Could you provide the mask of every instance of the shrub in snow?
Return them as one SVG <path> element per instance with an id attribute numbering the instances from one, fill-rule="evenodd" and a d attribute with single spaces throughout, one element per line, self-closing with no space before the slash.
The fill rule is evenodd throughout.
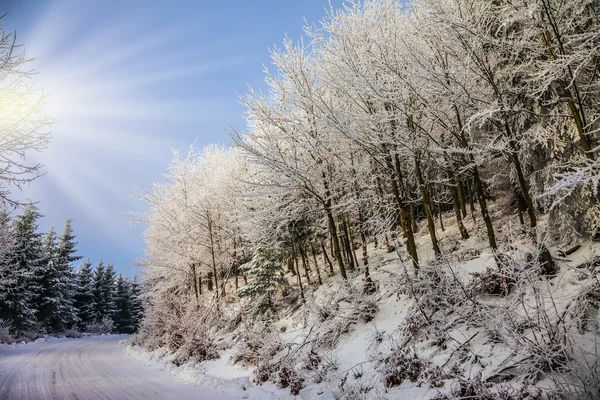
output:
<path id="1" fill-rule="evenodd" d="M 111 332 L 114 326 L 113 320 L 110 317 L 106 316 L 100 320 L 93 323 L 87 325 L 86 329 L 89 333 L 98 335 L 103 334 L 107 334 Z"/>
<path id="2" fill-rule="evenodd" d="M 232 358 L 233 362 L 248 366 L 255 365 L 259 365 L 262 360 L 272 360 L 275 355 L 282 349 L 282 342 L 277 330 L 264 323 L 258 322 L 253 324 L 245 324 L 243 329 L 239 335 L 239 343 Z"/>
<path id="3" fill-rule="evenodd" d="M 80 338 L 84 335 L 82 333 L 74 329 L 68 329 L 63 332 L 63 336 L 67 338 L 71 338 L 76 339 Z"/>
<path id="4" fill-rule="evenodd" d="M 175 354 L 173 361 L 175 365 L 179 366 L 189 361 L 201 362 L 208 360 L 219 359 L 219 354 L 213 339 L 207 335 L 199 335 L 188 341 L 185 341 Z"/>
<path id="5" fill-rule="evenodd" d="M 1 319 L 0 320 L 0 343 L 11 344 L 14 340 L 11 334 L 12 324 L 8 321 Z"/>
<path id="6" fill-rule="evenodd" d="M 295 367 L 288 361 L 293 361 L 288 359 L 278 362 L 273 363 L 268 360 L 260 361 L 253 372 L 252 378 L 253 382 L 260 385 L 265 382 L 270 381 L 278 385 L 280 388 L 289 389 L 292 395 L 297 395 L 304 386 L 305 379 Z"/>
<path id="7" fill-rule="evenodd" d="M 557 376 L 553 378 L 555 385 L 555 389 L 552 393 L 552 399 L 561 400 L 596 400 L 600 398 L 600 355 L 596 347 L 593 353 L 586 354 L 583 352 L 568 365 L 569 370 L 567 374 Z"/>
<path id="8" fill-rule="evenodd" d="M 290 392 L 294 395 L 298 395 L 304 384 L 304 380 L 297 371 L 293 368 L 287 365 L 283 365 L 274 373 L 275 382 L 279 387 L 284 388 L 289 388 Z"/>
<path id="9" fill-rule="evenodd" d="M 450 394 L 439 394 L 431 400 L 461 400 L 465 399 L 476 400 L 542 400 L 542 394 L 540 390 L 532 387 L 523 386 L 521 389 L 515 389 L 509 386 L 497 385 L 483 381 L 480 373 L 471 379 L 466 379 L 462 378 L 452 386 Z"/>
<path id="10" fill-rule="evenodd" d="M 461 320 L 460 316 L 472 314 L 474 308 L 479 307 L 472 298 L 447 262 L 423 263 L 417 276 L 412 276 L 406 270 L 399 282 L 398 293 L 407 295 L 414 300 L 409 310 L 401 329 L 409 339 L 425 328 L 436 336 L 449 329 L 454 322 Z"/>
<path id="11" fill-rule="evenodd" d="M 382 400 L 387 398 L 381 392 L 383 391 L 377 387 L 375 381 L 371 379 L 360 378 L 350 382 L 344 382 L 341 388 L 340 400 Z"/>
<path id="12" fill-rule="evenodd" d="M 44 334 L 39 331 L 35 330 L 29 330 L 21 332 L 18 338 L 19 341 L 29 342 L 33 342 L 39 339 L 44 337 Z"/>
<path id="13" fill-rule="evenodd" d="M 579 321 L 578 328 L 579 332 L 583 334 L 588 331 L 598 331 L 600 327 L 600 321 L 598 318 L 600 306 L 600 281 L 595 275 L 589 283 L 585 284 L 576 298 L 575 305 L 570 312 L 570 316 L 575 318 Z"/>
<path id="14" fill-rule="evenodd" d="M 567 309 L 559 308 L 553 296 L 553 290 L 546 278 L 540 278 L 536 271 L 530 270 L 525 270 L 520 274 L 514 298 L 505 307 L 501 308 L 499 331 L 503 337 L 503 341 L 517 354 L 515 365 L 521 370 L 520 374 L 528 379 L 537 380 L 541 373 L 565 371 L 567 364 L 572 356 L 573 334 L 579 323 L 579 318 L 569 318 Z"/>
<path id="15" fill-rule="evenodd" d="M 426 370 L 427 364 L 424 360 L 420 359 L 416 353 L 412 349 L 402 348 L 395 346 L 392 350 L 392 352 L 381 361 L 380 369 L 382 374 L 385 385 L 388 388 L 401 385 L 407 379 L 413 382 L 417 382 L 422 373 Z"/>
<path id="16" fill-rule="evenodd" d="M 500 272 L 497 268 L 487 268 L 485 272 L 482 273 L 474 272 L 472 280 L 471 280 L 469 289 L 476 293 L 503 296 L 507 296 L 510 292 L 515 283 L 514 278 L 509 274 Z"/>

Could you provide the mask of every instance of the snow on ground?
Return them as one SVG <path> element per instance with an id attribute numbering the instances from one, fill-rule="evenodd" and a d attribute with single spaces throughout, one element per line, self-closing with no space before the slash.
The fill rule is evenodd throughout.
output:
<path id="1" fill-rule="evenodd" d="M 398 281 L 405 269 L 412 270 L 411 264 L 403 257 L 404 249 L 388 253 L 381 242 L 380 248 L 369 247 L 369 263 L 372 278 L 380 287 L 375 296 L 379 309 L 374 319 L 366 323 L 354 323 L 339 340 L 330 355 L 337 365 L 335 379 L 318 384 L 307 382 L 297 397 L 269 382 L 259 385 L 251 383 L 252 368 L 233 364 L 231 360 L 236 346 L 220 351 L 221 359 L 197 363 L 191 362 L 177 367 L 172 363 L 173 357 L 162 350 L 147 353 L 143 348 L 128 346 L 127 352 L 146 364 L 171 373 L 187 381 L 226 391 L 237 398 L 258 399 L 318 399 L 325 400 L 342 398 L 341 385 L 367 385 L 374 388 L 369 394 L 382 399 L 429 399 L 441 392 L 447 393 L 457 379 L 446 379 L 442 387 L 434 388 L 425 382 L 416 383 L 406 380 L 399 386 L 388 389 L 384 387 L 375 360 L 388 352 L 413 302 L 408 296 L 397 294 Z M 463 345 L 468 344 L 472 362 L 468 367 L 467 376 L 474 377 L 480 372 L 484 378 L 507 366 L 514 353 L 511 347 L 493 342 L 485 333 L 468 326 L 458 325 L 443 333 L 448 337 L 443 347 L 430 345 L 427 338 L 412 344 L 417 352 L 435 365 L 445 365 Z M 495 259 L 488 247 L 484 227 L 469 218 L 464 222 L 472 237 L 463 241 L 452 218 L 445 217 L 445 231 L 437 230 L 441 245 L 456 278 L 467 284 L 473 273 L 482 273 L 495 266 Z M 330 301 L 342 286 L 342 279 L 338 276 L 325 279 L 324 286 L 307 286 L 307 305 L 273 323 L 280 338 L 288 347 L 299 346 L 322 325 L 315 314 L 307 311 Z M 548 290 L 553 296 L 557 312 L 564 312 L 582 286 L 580 272 L 575 268 L 600 254 L 600 246 L 586 241 L 578 251 L 566 258 L 557 258 L 561 269 L 558 276 L 548 281 Z M 498 219 L 497 232 L 501 232 L 502 246 L 515 253 L 528 252 L 528 238 L 510 218 Z M 421 260 L 426 261 L 433 258 L 428 230 L 423 226 L 416 236 Z M 487 298 L 483 296 L 479 301 L 493 305 L 504 304 L 507 300 L 492 296 Z M 357 271 L 350 280 L 354 286 L 360 286 L 363 278 Z M 560 248 L 556 246 L 549 248 L 556 257 Z M 543 378 L 537 386 L 549 385 L 547 379 Z M 534 297 L 532 292 L 525 297 L 528 302 Z"/>
<path id="2" fill-rule="evenodd" d="M 119 341 L 126 339 L 126 336 L 112 336 L 108 335 L 71 340 L 63 340 L 39 341 L 28 345 L 12 346 L 5 346 L 0 349 L 0 399 L 13 400 L 46 400 L 93 399 L 146 400 L 156 399 L 171 400 L 228 400 L 237 398 L 225 391 L 186 383 L 155 369 L 149 368 L 126 354 L 119 345 Z"/>

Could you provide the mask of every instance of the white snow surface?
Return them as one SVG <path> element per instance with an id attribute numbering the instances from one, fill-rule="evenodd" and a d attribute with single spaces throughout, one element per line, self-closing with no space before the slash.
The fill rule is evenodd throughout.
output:
<path id="1" fill-rule="evenodd" d="M 32 343 L 0 347 L 0 400 L 62 400 L 77 399 L 92 400 L 96 399 L 193 400 L 228 400 L 237 398 L 225 391 L 187 383 L 171 375 L 149 367 L 129 356 L 119 343 L 128 336 L 107 335 L 78 339 L 56 339 L 52 340 L 40 339 Z"/>
<path id="2" fill-rule="evenodd" d="M 346 386 L 369 385 L 375 388 L 365 399 L 429 399 L 441 392 L 448 393 L 456 379 L 446 379 L 442 387 L 434 388 L 428 383 L 405 380 L 399 387 L 385 388 L 374 360 L 389 352 L 390 339 L 395 338 L 413 302 L 407 295 L 399 295 L 395 289 L 400 273 L 411 265 L 396 253 L 369 246 L 369 259 L 372 279 L 380 286 L 375 296 L 379 310 L 372 321 L 354 324 L 340 339 L 331 354 L 337 366 L 333 379 L 318 384 L 307 382 L 297 396 L 269 381 L 259 385 L 251 382 L 253 367 L 247 367 L 231 362 L 238 344 L 229 337 L 218 338 L 222 342 L 219 359 L 201 362 L 191 361 L 177 367 L 173 362 L 175 357 L 164 348 L 149 352 L 140 347 L 130 345 L 124 336 L 103 336 L 75 340 L 63 339 L 42 339 L 33 343 L 0 347 L 0 399 L 157 399 L 339 400 L 346 397 L 339 388 L 343 381 Z M 469 341 L 479 361 L 469 366 L 468 376 L 475 376 L 479 371 L 486 377 L 505 366 L 511 355 L 511 348 L 490 342 L 481 332 L 467 328 L 448 330 L 448 348 L 444 350 L 428 345 L 426 340 L 416 343 L 415 351 L 434 364 L 445 365 L 459 344 Z M 452 264 L 457 277 L 466 282 L 474 272 L 482 272 L 495 264 L 487 245 L 482 228 L 468 220 L 467 227 L 473 236 L 465 241 L 460 241 L 455 224 L 449 218 L 445 232 L 438 232 L 444 251 L 456 260 Z M 600 253 L 600 245 L 585 241 L 579 250 L 566 259 L 559 258 L 561 272 L 551 283 L 559 309 L 582 288 L 575 267 Z M 302 308 L 275 321 L 274 326 L 283 343 L 296 346 L 304 341 L 321 322 Z M 325 279 L 323 286 L 307 287 L 308 301 L 314 303 L 327 301 L 343 285 L 340 277 Z M 432 257 L 427 231 L 423 228 L 416 238 L 425 261 Z M 527 241 L 517 235 L 509 243 L 516 248 L 524 246 Z M 356 274 L 350 280 L 359 286 L 363 276 Z M 507 217 L 501 231 L 512 231 Z M 378 345 L 373 339 L 378 335 L 386 338 Z M 555 255 L 562 246 L 552 246 L 551 250 Z M 481 301 L 505 301 L 500 298 Z M 537 387 L 545 386 L 542 380 Z"/>
<path id="3" fill-rule="evenodd" d="M 373 359 L 389 352 L 389 339 L 384 340 L 382 345 L 374 345 L 375 334 L 383 334 L 388 338 L 395 338 L 413 302 L 407 295 L 398 295 L 395 290 L 396 282 L 404 268 L 411 268 L 410 263 L 395 252 L 389 253 L 381 245 L 378 249 L 369 245 L 369 263 L 371 267 L 371 278 L 380 285 L 376 297 L 379 310 L 372 322 L 354 324 L 347 333 L 343 335 L 331 353 L 337 364 L 336 379 L 318 384 L 308 382 L 296 397 L 269 381 L 257 386 L 249 380 L 254 368 L 234 364 L 231 360 L 238 343 L 231 343 L 229 347 L 220 351 L 220 359 L 201 362 L 189 362 L 178 367 L 172 363 L 174 357 L 162 348 L 150 353 L 139 347 L 127 346 L 128 353 L 154 367 L 171 373 L 186 381 L 227 391 L 238 398 L 257 399 L 273 399 L 330 400 L 347 398 L 339 388 L 341 381 L 348 385 L 370 385 L 375 388 L 368 395 L 360 394 L 366 399 L 429 399 L 440 393 L 448 393 L 456 383 L 456 379 L 446 379 L 442 387 L 432 388 L 429 383 L 405 381 L 399 387 L 385 388 L 381 380 L 381 375 Z M 472 238 L 464 241 L 460 239 L 455 221 L 450 218 L 446 220 L 446 231 L 437 233 L 445 253 L 453 257 L 452 263 L 456 277 L 467 283 L 474 273 L 480 273 L 495 266 L 494 256 L 488 247 L 484 228 L 470 220 L 465 222 Z M 452 329 L 446 333 L 451 338 L 445 351 L 420 342 L 414 350 L 434 364 L 443 365 L 452 357 L 453 351 L 462 343 L 469 342 L 479 361 L 469 367 L 468 375 L 472 377 L 481 372 L 485 378 L 504 366 L 511 355 L 512 350 L 505 346 L 492 344 L 485 335 L 475 329 Z M 571 299 L 580 289 L 582 284 L 575 279 L 578 272 L 573 267 L 591 259 L 600 252 L 600 247 L 596 243 L 584 242 L 579 250 L 567 259 L 561 258 L 557 259 L 561 269 L 559 276 L 553 279 L 551 285 L 556 285 L 557 306 L 562 309 L 565 305 L 559 299 Z M 283 343 L 296 346 L 304 341 L 321 322 L 303 308 L 285 316 L 273 323 Z M 326 301 L 342 286 L 342 280 L 337 276 L 325 280 L 324 285 L 308 287 L 307 297 L 314 303 Z M 497 232 L 506 234 L 504 246 L 511 246 L 515 249 L 527 248 L 528 241 L 521 235 L 514 235 L 518 230 L 509 217 L 499 218 L 504 222 Z M 433 258 L 427 230 L 422 229 L 416 236 L 422 259 L 427 260 Z M 355 273 L 351 280 L 354 285 L 361 285 L 362 276 Z M 555 256 L 563 246 L 557 245 L 550 247 Z M 492 302 L 501 302 L 505 300 L 491 298 Z M 229 341 L 227 336 L 217 340 Z M 537 386 L 545 386 L 543 379 Z"/>

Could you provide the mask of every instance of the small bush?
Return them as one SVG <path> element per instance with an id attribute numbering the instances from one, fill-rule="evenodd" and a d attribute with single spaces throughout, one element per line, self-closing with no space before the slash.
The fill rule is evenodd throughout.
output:
<path id="1" fill-rule="evenodd" d="M 392 352 L 392 353 L 382 360 L 382 372 L 385 385 L 388 388 L 401 385 L 406 379 L 416 383 L 423 372 L 424 372 L 427 366 L 425 362 L 419 358 L 414 351 L 403 348 L 396 347 Z"/>
<path id="2" fill-rule="evenodd" d="M 271 378 L 271 374 L 273 373 L 271 364 L 260 362 L 256 367 L 252 375 L 252 380 L 254 383 L 259 385 L 270 380 Z"/>
<path id="3" fill-rule="evenodd" d="M 31 342 L 44 337 L 44 334 L 36 330 L 28 330 L 30 331 L 26 331 L 22 332 L 19 336 L 19 341 Z"/>
<path id="4" fill-rule="evenodd" d="M 0 319 L 0 343 L 11 344 L 14 340 L 10 332 L 11 332 L 12 328 L 12 324 L 8 321 L 6 320 Z"/>
<path id="5" fill-rule="evenodd" d="M 477 374 L 473 379 L 460 379 L 453 387 L 450 394 L 439 394 L 431 400 L 461 400 L 465 399 L 476 400 L 542 400 L 542 394 L 540 390 L 536 388 L 525 386 L 519 389 L 515 389 L 511 387 L 484 382 L 481 377 L 481 374 Z"/>
<path id="6" fill-rule="evenodd" d="M 63 336 L 67 338 L 77 339 L 82 337 L 83 335 L 82 333 L 74 329 L 69 329 L 63 332 Z"/>
<path id="7" fill-rule="evenodd" d="M 281 388 L 289 388 L 292 395 L 298 395 L 304 384 L 304 378 L 301 377 L 296 370 L 284 364 L 275 374 L 276 382 Z"/>
<path id="8" fill-rule="evenodd" d="M 114 326 L 114 323 L 111 318 L 105 316 L 101 320 L 87 325 L 86 329 L 89 333 L 98 335 L 103 334 L 107 334 L 111 332 Z"/>
<path id="9" fill-rule="evenodd" d="M 207 335 L 202 337 L 197 337 L 188 342 L 186 342 L 179 348 L 173 361 L 175 365 L 179 366 L 189 361 L 203 362 L 202 361 L 218 359 L 219 355 L 215 343 Z"/>
<path id="10" fill-rule="evenodd" d="M 473 272 L 473 278 L 470 285 L 470 289 L 474 292 L 477 293 L 493 295 L 505 296 L 509 295 L 515 284 L 515 279 L 506 274 L 500 273 L 497 269 L 487 268 L 485 272 L 481 273 Z"/>
<path id="11" fill-rule="evenodd" d="M 259 322 L 250 326 L 246 325 L 244 330 L 240 333 L 239 340 L 241 345 L 237 346 L 237 350 L 232 357 L 232 361 L 247 366 L 255 365 L 258 366 L 262 360 L 271 360 L 282 348 L 281 339 L 277 330 Z"/>

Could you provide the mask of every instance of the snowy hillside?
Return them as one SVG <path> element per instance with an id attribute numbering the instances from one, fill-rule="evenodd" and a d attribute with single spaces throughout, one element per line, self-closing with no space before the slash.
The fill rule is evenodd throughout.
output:
<path id="1" fill-rule="evenodd" d="M 189 351 L 190 360 L 180 361 L 177 352 L 172 356 L 164 347 L 149 354 L 137 347 L 130 348 L 130 352 L 150 363 L 157 363 L 188 380 L 230 390 L 239 395 L 246 393 L 250 398 L 296 398 L 290 391 L 304 399 L 446 399 L 472 398 L 481 399 L 543 399 L 559 389 L 572 394 L 598 389 L 598 317 L 597 312 L 600 289 L 596 271 L 600 245 L 588 241 L 568 257 L 556 257 L 560 272 L 550 277 L 539 275 L 540 264 L 530 257 L 535 251 L 513 218 L 502 218 L 508 251 L 502 253 L 504 274 L 494 276 L 497 266 L 483 236 L 470 222 L 466 226 L 475 232 L 470 240 L 462 242 L 455 222 L 448 219 L 439 239 L 445 254 L 442 260 L 433 261 L 426 230 L 417 236 L 424 262 L 417 278 L 410 272 L 410 263 L 402 259 L 402 251 L 390 252 L 383 248 L 369 247 L 369 263 L 376 293 L 363 295 L 364 278 L 354 270 L 348 283 L 337 277 L 327 277 L 323 285 L 314 284 L 305 289 L 306 303 L 281 309 L 272 324 L 255 324 L 245 321 L 208 339 L 217 359 L 199 362 L 194 361 L 195 352 Z M 226 315 L 239 315 L 249 305 L 244 301 L 230 298 L 220 311 Z M 562 250 L 557 247 L 550 250 L 557 256 Z"/>

